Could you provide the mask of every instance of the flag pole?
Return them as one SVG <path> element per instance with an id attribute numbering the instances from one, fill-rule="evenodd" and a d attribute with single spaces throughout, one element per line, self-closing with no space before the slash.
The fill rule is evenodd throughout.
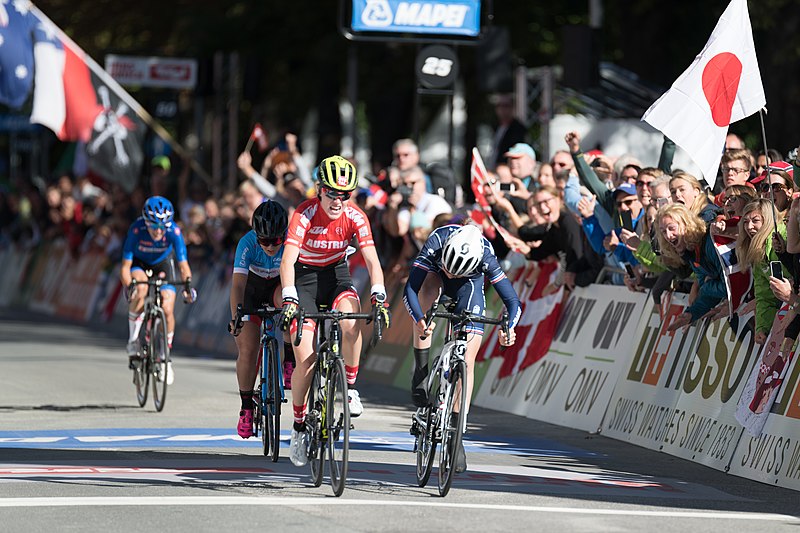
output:
<path id="1" fill-rule="evenodd" d="M 36 17 L 53 29 L 63 43 L 71 48 L 75 54 L 82 58 L 94 74 L 106 85 L 145 122 L 145 124 L 154 130 L 156 134 L 169 144 L 182 158 L 188 159 L 191 167 L 208 185 L 212 185 L 212 178 L 198 162 L 189 156 L 189 154 L 155 119 L 90 56 L 83 51 L 66 33 L 35 6 L 31 4 L 30 9 Z"/>
<path id="2" fill-rule="evenodd" d="M 759 114 L 761 127 L 762 139 L 764 147 L 765 159 L 767 163 L 766 168 L 766 172 L 767 174 L 765 180 L 769 187 L 770 198 L 772 205 L 772 211 L 774 226 L 774 235 L 779 237 L 778 226 L 778 220 L 774 197 L 774 192 L 770 183 L 771 173 L 770 167 L 772 163 L 769 158 L 766 137 L 764 116 L 767 112 L 766 107 L 759 109 Z"/>

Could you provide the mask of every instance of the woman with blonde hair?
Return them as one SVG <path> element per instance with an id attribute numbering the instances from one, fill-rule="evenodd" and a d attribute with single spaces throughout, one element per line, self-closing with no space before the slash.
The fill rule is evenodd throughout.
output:
<path id="1" fill-rule="evenodd" d="M 722 272 L 722 268 L 711 237 L 704 221 L 687 207 L 679 202 L 660 208 L 656 216 L 657 236 L 661 252 L 661 260 L 671 269 L 676 270 L 688 265 L 693 272 L 699 287 L 698 297 L 684 312 L 675 319 L 668 329 L 671 331 L 694 322 L 716 306 L 727 294 Z"/>
<path id="2" fill-rule="evenodd" d="M 782 265 L 779 257 L 774 249 L 772 236 L 776 229 L 772 202 L 765 198 L 758 198 L 745 206 L 740 220 L 736 248 L 737 259 L 742 268 L 750 268 L 753 276 L 756 310 L 756 329 L 755 342 L 761 345 L 765 342 L 781 304 L 770 289 L 770 262 L 776 262 L 780 266 L 783 278 L 790 279 L 789 273 Z M 781 220 L 777 226 L 778 233 L 786 240 L 786 226 Z"/>
<path id="3" fill-rule="evenodd" d="M 672 197 L 674 203 L 681 203 L 688 207 L 692 212 L 700 217 L 706 223 L 713 221 L 717 214 L 717 207 L 711 203 L 709 197 L 698 179 L 694 176 L 686 172 L 680 170 L 673 173 L 669 186 Z"/>

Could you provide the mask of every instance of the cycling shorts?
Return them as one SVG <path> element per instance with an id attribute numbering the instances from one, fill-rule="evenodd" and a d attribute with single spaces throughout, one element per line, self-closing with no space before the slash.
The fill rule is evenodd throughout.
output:
<path id="1" fill-rule="evenodd" d="M 345 298 L 352 298 L 359 301 L 357 292 L 353 285 L 348 265 L 345 260 L 333 266 L 321 269 L 311 268 L 299 263 L 295 264 L 295 283 L 298 293 L 299 305 L 305 312 L 314 313 L 319 312 L 319 305 L 326 306 L 330 309 L 336 308 L 339 302 Z M 313 325 L 313 321 L 307 321 Z"/>
<path id="2" fill-rule="evenodd" d="M 169 280 L 174 280 L 178 279 L 176 266 L 173 256 L 169 256 L 164 260 L 154 265 L 150 265 L 139 259 L 134 257 L 132 261 L 131 272 L 138 270 L 144 271 L 149 270 L 153 271 L 153 278 L 158 278 L 160 277 Z M 176 292 L 175 286 L 171 285 L 163 285 L 160 290 L 171 290 L 172 292 Z"/>
<path id="3" fill-rule="evenodd" d="M 254 309 L 264 305 L 274 305 L 274 294 L 275 290 L 280 284 L 280 277 L 275 277 L 267 279 L 249 271 L 244 292 L 243 308 L 246 310 Z M 251 321 L 258 325 L 261 323 L 261 318 L 256 316 L 245 315 L 242 321 Z"/>
<path id="4" fill-rule="evenodd" d="M 456 302 L 454 313 L 459 313 L 464 310 L 477 315 L 483 315 L 485 307 L 484 282 L 484 276 L 482 275 L 470 278 L 449 278 L 440 272 L 440 276 L 442 283 L 442 294 Z M 484 323 L 468 322 L 465 327 L 466 333 L 482 335 L 484 331 Z"/>

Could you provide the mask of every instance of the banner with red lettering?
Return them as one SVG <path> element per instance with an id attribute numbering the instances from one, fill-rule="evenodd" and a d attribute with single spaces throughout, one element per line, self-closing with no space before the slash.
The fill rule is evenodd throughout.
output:
<path id="1" fill-rule="evenodd" d="M 552 332 L 545 354 L 534 362 L 509 375 L 503 374 L 503 368 L 507 368 L 508 360 L 494 359 L 481 385 L 474 403 L 479 406 L 508 411 L 530 418 L 593 432 L 597 431 L 620 374 L 625 367 L 634 348 L 647 301 L 645 294 L 633 292 L 622 286 L 594 285 L 588 288 L 576 288 L 566 302 L 556 328 Z M 523 354 L 528 350 L 538 352 L 534 343 L 521 345 L 519 336 L 517 342 Z M 495 335 L 490 335 L 486 344 L 491 344 Z"/>
<path id="2" fill-rule="evenodd" d="M 654 305 L 645 318 L 637 347 L 629 360 L 628 368 L 621 374 L 602 425 L 602 431 L 605 435 L 695 461 L 724 471 L 729 465 L 742 430 L 734 416 L 737 402 L 758 353 L 753 337 L 753 312 L 740 317 L 737 330 L 733 332 L 727 320 L 701 320 L 689 327 L 670 332 L 667 328 L 685 308 L 688 301 L 687 295 L 675 294 L 662 318 Z"/>

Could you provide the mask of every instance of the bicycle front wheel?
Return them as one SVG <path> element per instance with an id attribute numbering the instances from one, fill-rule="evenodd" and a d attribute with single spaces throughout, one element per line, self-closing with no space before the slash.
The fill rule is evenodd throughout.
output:
<path id="1" fill-rule="evenodd" d="M 320 387 L 321 373 L 318 361 L 313 373 L 312 382 L 309 391 L 309 395 L 308 404 L 311 408 L 310 416 L 307 420 L 307 427 L 306 429 L 309 433 L 309 460 L 311 471 L 312 482 L 315 487 L 319 487 L 322 483 L 323 478 L 325 451 L 325 442 L 323 432 L 323 425 L 325 417 L 325 411 L 324 394 L 320 394 Z"/>
<path id="2" fill-rule="evenodd" d="M 150 351 L 150 347 L 146 340 L 145 331 L 148 331 L 152 325 L 147 317 L 139 335 L 140 359 L 135 364 L 133 372 L 133 380 L 136 390 L 137 401 L 140 407 L 144 407 L 147 401 L 149 391 L 150 379 L 150 361 L 149 357 Z"/>
<path id="3" fill-rule="evenodd" d="M 327 428 L 327 438 L 331 486 L 335 495 L 340 496 L 343 492 L 345 486 L 348 467 L 350 422 L 350 417 L 346 376 L 343 361 L 337 358 L 333 362 L 329 370 L 327 394 L 327 410 L 325 419 Z"/>
<path id="4" fill-rule="evenodd" d="M 266 371 L 266 379 L 262 386 L 266 388 L 262 413 L 264 418 L 263 425 L 262 441 L 264 446 L 264 455 L 271 457 L 272 462 L 277 462 L 279 458 L 280 442 L 280 422 L 282 398 L 280 380 L 280 354 L 277 342 L 274 338 L 270 338 L 268 345 L 264 350 L 265 356 L 262 364 Z"/>
<path id="5" fill-rule="evenodd" d="M 445 419 L 441 422 L 442 432 L 442 443 L 440 452 L 438 488 L 441 496 L 446 496 L 450 489 L 452 483 L 455 465 L 455 456 L 461 444 L 462 436 L 463 419 L 466 409 L 466 362 L 459 361 L 451 367 L 448 386 L 450 390 L 446 396 L 446 405 L 442 415 Z M 456 415 L 455 411 L 457 398 L 459 399 L 458 404 L 459 409 Z"/>
<path id="6" fill-rule="evenodd" d="M 167 324 L 163 310 L 159 309 L 150 334 L 150 357 L 152 362 L 153 384 L 153 397 L 156 411 L 161 412 L 165 405 L 169 375 L 169 348 L 167 338 Z"/>
<path id="7" fill-rule="evenodd" d="M 431 381 L 430 391 L 428 391 L 429 405 L 417 411 L 423 424 L 418 425 L 415 447 L 416 457 L 416 473 L 418 486 L 423 487 L 427 485 L 432 471 L 438 441 L 436 431 L 438 423 L 437 417 L 439 401 L 439 387 L 441 375 L 438 371 Z"/>

